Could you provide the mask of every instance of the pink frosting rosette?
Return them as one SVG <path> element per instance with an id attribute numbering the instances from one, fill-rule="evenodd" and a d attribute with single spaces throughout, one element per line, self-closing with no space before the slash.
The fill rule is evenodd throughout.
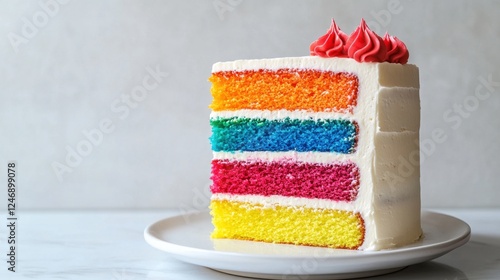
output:
<path id="1" fill-rule="evenodd" d="M 315 41 L 310 45 L 310 54 L 314 56 L 327 57 L 347 57 L 345 47 L 345 43 L 348 37 L 345 33 L 340 30 L 332 18 L 332 23 L 327 33 L 322 36 Z"/>
<path id="2" fill-rule="evenodd" d="M 384 62 L 406 64 L 409 57 L 409 53 L 404 43 L 396 37 L 387 34 L 382 38 L 374 32 L 370 30 L 363 18 L 360 24 L 352 34 L 348 35 L 340 30 L 333 19 L 328 32 L 320 37 L 310 45 L 310 55 L 328 58 L 334 57 L 351 58 L 359 62 Z"/>
<path id="3" fill-rule="evenodd" d="M 360 25 L 349 37 L 346 43 L 348 57 L 352 58 L 359 62 L 380 62 L 385 61 L 387 54 L 387 50 L 382 38 L 369 29 L 364 20 L 362 18 Z"/>
<path id="4" fill-rule="evenodd" d="M 409 57 L 409 53 L 405 44 L 395 36 L 390 36 L 387 32 L 383 38 L 384 44 L 386 45 L 387 51 L 387 56 L 385 61 L 392 63 L 396 63 L 405 64 L 407 63 Z"/>

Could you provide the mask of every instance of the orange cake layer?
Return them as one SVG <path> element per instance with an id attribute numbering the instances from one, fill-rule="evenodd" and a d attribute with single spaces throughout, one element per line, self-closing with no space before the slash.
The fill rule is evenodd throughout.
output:
<path id="1" fill-rule="evenodd" d="M 213 100 L 211 107 L 213 111 L 233 111 L 243 109 L 266 110 L 303 110 L 315 112 L 330 112 L 351 113 L 357 102 L 357 98 L 359 82 L 357 76 L 344 72 L 332 72 L 309 69 L 299 70 L 293 69 L 229 71 L 214 72 L 209 79 L 212 83 L 211 89 Z"/>

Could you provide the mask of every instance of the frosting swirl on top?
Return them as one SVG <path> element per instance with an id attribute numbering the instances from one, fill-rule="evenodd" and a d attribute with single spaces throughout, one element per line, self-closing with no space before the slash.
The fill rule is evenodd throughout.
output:
<path id="1" fill-rule="evenodd" d="M 354 59 L 359 62 L 384 62 L 406 64 L 409 57 L 409 53 L 404 43 L 396 37 L 387 34 L 382 38 L 369 29 L 363 18 L 360 24 L 352 34 L 348 35 L 340 30 L 333 19 L 328 32 L 320 37 L 310 45 L 310 53 L 312 56 L 329 57 L 346 57 Z"/>
<path id="2" fill-rule="evenodd" d="M 364 20 L 362 18 L 360 25 L 349 37 L 346 43 L 347 52 L 349 57 L 354 59 L 359 62 L 381 62 L 385 61 L 387 54 L 387 50 L 382 38 L 369 29 Z"/>
<path id="3" fill-rule="evenodd" d="M 310 45 L 310 53 L 312 56 L 329 57 L 347 57 L 346 49 L 345 48 L 345 44 L 348 38 L 347 34 L 341 31 L 333 19 L 331 25 L 327 33 L 319 38 Z"/>
<path id="4" fill-rule="evenodd" d="M 387 33 L 386 33 L 383 38 L 384 43 L 386 46 L 387 50 L 387 54 L 386 61 L 392 63 L 397 63 L 406 64 L 408 60 L 409 56 L 409 53 L 405 44 L 395 36 L 391 36 Z"/>

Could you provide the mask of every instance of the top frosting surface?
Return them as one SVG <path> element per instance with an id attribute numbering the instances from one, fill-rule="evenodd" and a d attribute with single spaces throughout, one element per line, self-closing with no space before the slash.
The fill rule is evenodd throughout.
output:
<path id="1" fill-rule="evenodd" d="M 329 57 L 346 57 L 351 58 L 359 62 L 385 62 L 405 64 L 408 61 L 409 53 L 404 43 L 397 38 L 386 34 L 383 39 L 374 32 L 367 26 L 365 21 L 362 19 L 360 24 L 353 33 L 348 36 L 340 30 L 333 19 L 331 26 L 327 32 L 310 45 L 310 53 L 312 56 Z"/>

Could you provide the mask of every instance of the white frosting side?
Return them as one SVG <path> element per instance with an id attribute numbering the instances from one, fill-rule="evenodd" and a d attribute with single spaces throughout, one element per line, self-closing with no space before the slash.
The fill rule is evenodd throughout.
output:
<path id="1" fill-rule="evenodd" d="M 418 95 L 419 81 L 417 66 L 386 63 L 359 63 L 351 59 L 343 58 L 322 58 L 313 56 L 254 60 L 241 60 L 214 64 L 212 72 L 266 69 L 273 70 L 284 68 L 295 69 L 315 69 L 324 71 L 345 72 L 357 75 L 359 79 L 358 103 L 352 114 L 292 112 L 282 111 L 277 112 L 244 110 L 231 112 L 222 112 L 212 113 L 211 117 L 243 116 L 253 118 L 263 117 L 273 119 L 278 119 L 287 117 L 300 119 L 311 118 L 345 118 L 355 120 L 359 127 L 359 132 L 356 152 L 352 155 L 297 153 L 214 153 L 214 157 L 218 158 L 242 160 L 256 158 L 275 160 L 290 156 L 302 161 L 325 162 L 348 159 L 356 163 L 360 170 L 360 181 L 358 197 L 354 202 L 349 203 L 329 202 L 317 199 L 247 196 L 226 196 L 222 194 L 214 195 L 213 199 L 221 199 L 228 198 L 243 201 L 273 204 L 278 203 L 293 206 L 299 205 L 317 207 L 335 208 L 359 212 L 365 221 L 365 241 L 359 249 L 366 250 L 377 250 L 407 244 L 419 238 L 422 232 L 420 225 L 420 205 L 419 160 L 417 155 L 412 157 L 416 150 L 418 155 L 419 101 Z M 401 163 L 406 159 L 413 161 L 410 172 L 402 173 Z"/>
<path id="2" fill-rule="evenodd" d="M 379 92 L 379 96 L 377 106 L 378 131 L 395 132 L 413 131 L 418 132 L 420 125 L 419 88 L 414 88 L 390 87 L 392 88 L 382 87 Z"/>

